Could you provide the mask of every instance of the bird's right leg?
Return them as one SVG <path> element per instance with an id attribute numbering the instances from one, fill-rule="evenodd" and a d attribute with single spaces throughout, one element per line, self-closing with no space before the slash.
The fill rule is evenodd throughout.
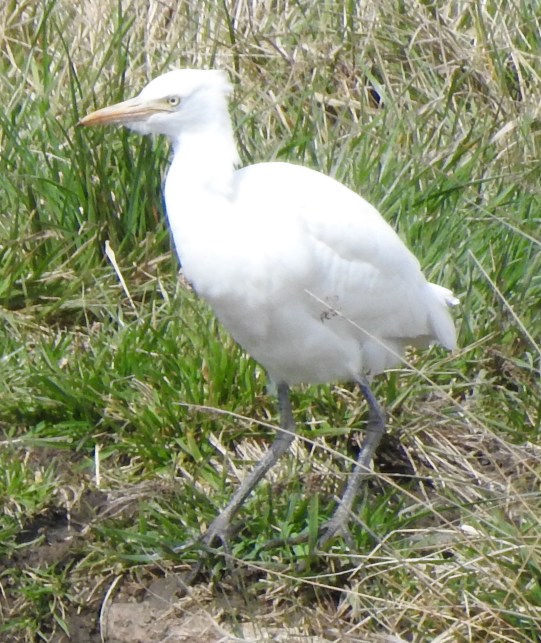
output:
<path id="1" fill-rule="evenodd" d="M 334 514 L 324 528 L 324 532 L 318 545 L 323 549 L 334 536 L 342 535 L 349 547 L 353 549 L 353 542 L 348 527 L 351 511 L 361 483 L 364 478 L 371 474 L 370 465 L 376 449 L 385 431 L 385 415 L 372 392 L 367 379 L 363 374 L 357 381 L 368 404 L 369 414 L 366 432 L 356 463 L 347 483 L 346 488 L 340 502 Z"/>
<path id="2" fill-rule="evenodd" d="M 240 486 L 228 504 L 212 522 L 201 538 L 201 543 L 209 547 L 213 544 L 216 539 L 221 540 L 227 553 L 228 542 L 230 537 L 232 520 L 252 490 L 288 449 L 295 435 L 296 427 L 289 397 L 289 385 L 282 383 L 277 386 L 280 417 L 280 428 L 274 441 L 263 457 Z"/>

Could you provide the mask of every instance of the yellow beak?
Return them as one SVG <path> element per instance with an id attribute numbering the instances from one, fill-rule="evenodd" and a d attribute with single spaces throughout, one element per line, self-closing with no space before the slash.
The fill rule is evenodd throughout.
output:
<path id="1" fill-rule="evenodd" d="M 158 112 L 166 112 L 170 111 L 167 104 L 162 101 L 154 100 L 143 100 L 138 97 L 110 106 L 100 109 L 85 116 L 78 124 L 85 126 L 90 126 L 110 124 L 118 124 L 127 125 L 134 122 L 141 121 Z"/>

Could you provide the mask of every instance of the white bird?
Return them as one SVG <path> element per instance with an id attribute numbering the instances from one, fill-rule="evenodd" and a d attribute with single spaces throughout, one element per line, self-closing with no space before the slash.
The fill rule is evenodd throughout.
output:
<path id="1" fill-rule="evenodd" d="M 174 70 L 151 81 L 136 98 L 96 111 L 81 120 L 82 125 L 122 124 L 142 134 L 165 134 L 172 143 L 173 157 L 165 183 L 165 202 L 168 220 L 184 275 L 239 344 L 264 367 L 277 388 L 282 427 L 272 445 L 204 534 L 201 540 L 209 546 L 218 537 L 226 547 L 233 518 L 248 495 L 290 445 L 296 431 L 289 398 L 290 385 L 355 381 L 360 387 L 370 408 L 366 435 L 340 504 L 322 532 L 321 547 L 339 533 L 351 544 L 347 525 L 360 482 L 369 471 L 370 463 L 385 426 L 384 414 L 369 388 L 369 378 L 400 363 L 406 345 L 422 348 L 436 342 L 452 350 L 457 339 L 448 307 L 458 302 L 449 290 L 426 281 L 418 261 L 374 207 L 338 181 L 306 167 L 281 162 L 268 162 L 235 169 L 239 162 L 226 100 L 232 88 L 222 70 Z"/>

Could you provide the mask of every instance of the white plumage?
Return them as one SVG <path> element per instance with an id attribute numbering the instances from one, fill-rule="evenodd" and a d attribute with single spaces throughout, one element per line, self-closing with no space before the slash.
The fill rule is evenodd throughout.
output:
<path id="1" fill-rule="evenodd" d="M 383 414 L 369 391 L 365 374 L 374 375 L 399 363 L 407 344 L 422 348 L 436 341 L 451 350 L 455 345 L 455 329 L 447 307 L 457 302 L 449 290 L 426 281 L 417 260 L 373 206 L 334 179 L 302 166 L 279 162 L 258 164 L 235 170 L 239 161 L 225 99 L 231 88 L 223 71 L 175 70 L 153 80 L 137 98 L 98 111 L 84 118 L 81 124 L 121 123 L 144 134 L 164 134 L 171 139 L 174 154 L 165 185 L 165 202 L 169 223 L 184 274 L 236 340 L 255 359 L 262 364 L 278 387 L 284 432 L 280 432 L 268 460 L 255 469 L 250 489 L 244 484 L 204 537 L 209 544 L 217 534 L 225 541 L 232 517 L 248 494 L 288 445 L 295 426 L 289 409 L 288 390 L 289 384 L 358 381 L 370 406 L 369 436 L 345 494 L 354 495 L 383 430 Z M 326 531 L 346 533 L 345 522 L 353 501 L 345 498 Z"/>

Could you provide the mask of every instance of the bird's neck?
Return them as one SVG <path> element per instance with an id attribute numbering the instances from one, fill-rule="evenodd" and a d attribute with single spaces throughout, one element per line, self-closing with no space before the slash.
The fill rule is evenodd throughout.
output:
<path id="1" fill-rule="evenodd" d="M 224 135 L 224 130 L 214 131 L 210 128 L 204 132 L 186 132 L 173 143 L 174 156 L 166 178 L 164 194 L 167 216 L 178 254 L 188 279 L 197 281 L 197 275 L 190 270 L 192 264 L 191 257 L 195 255 L 196 263 L 202 248 L 207 247 L 215 240 L 221 243 L 223 239 L 222 226 L 226 225 L 226 213 L 234 199 L 234 182 L 235 164 L 239 161 L 231 130 Z"/>
<path id="2" fill-rule="evenodd" d="M 204 105 L 200 105 L 200 120 L 195 122 L 192 118 L 192 126 L 183 130 L 179 137 L 171 140 L 174 154 L 166 183 L 173 183 L 175 191 L 192 195 L 197 192 L 201 195 L 205 194 L 222 195 L 230 198 L 235 167 L 240 162 L 226 105 L 224 99 L 223 104 L 214 104 L 211 111 Z"/>
<path id="3" fill-rule="evenodd" d="M 188 279 L 199 284 L 201 280 L 197 268 L 200 263 L 202 248 L 206 248 L 210 255 L 223 244 L 224 232 L 228 224 L 228 216 L 235 198 L 235 166 L 239 160 L 225 99 L 222 106 L 215 100 L 209 104 L 197 105 L 198 109 L 190 114 L 189 126 L 183 128 L 180 135 L 172 140 L 174 154 L 165 184 L 165 202 L 167 215 L 177 251 Z"/>

